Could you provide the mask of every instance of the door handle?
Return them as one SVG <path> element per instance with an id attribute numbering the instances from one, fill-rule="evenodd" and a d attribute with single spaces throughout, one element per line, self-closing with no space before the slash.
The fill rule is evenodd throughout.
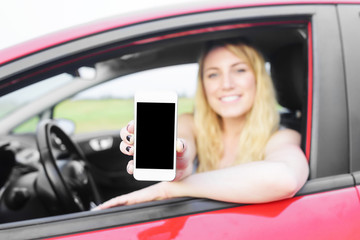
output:
<path id="1" fill-rule="evenodd" d="M 91 139 L 89 142 L 89 144 L 93 151 L 102 151 L 107 150 L 111 148 L 112 148 L 113 144 L 113 138 L 111 137 L 107 137 L 105 138 L 99 138 Z"/>

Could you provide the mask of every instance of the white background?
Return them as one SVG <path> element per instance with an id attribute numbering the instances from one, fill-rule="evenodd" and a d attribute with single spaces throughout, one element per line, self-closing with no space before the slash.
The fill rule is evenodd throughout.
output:
<path id="1" fill-rule="evenodd" d="M 0 50 L 40 36 L 78 25 L 123 14 L 150 9 L 158 10 L 158 8 L 165 8 L 174 5 L 184 6 L 184 4 L 189 5 L 200 4 L 208 0 L 59 0 L 2 0 L 0 7 Z M 162 86 L 167 89 L 177 89 L 179 93 L 189 96 L 193 96 L 195 89 L 195 82 L 197 70 L 197 64 L 177 69 L 165 69 L 161 71 L 151 73 L 151 77 L 156 79 L 159 83 L 152 81 L 150 86 L 147 85 L 150 75 L 146 74 L 140 74 L 134 77 L 138 78 L 137 83 L 142 82 L 143 85 L 150 88 Z M 80 96 L 93 98 L 102 97 L 103 94 L 126 98 L 133 94 L 134 89 L 129 86 L 122 92 L 123 88 L 112 86 L 104 87 L 103 92 L 89 91 Z M 170 75 L 173 81 L 168 81 Z"/>
<path id="2" fill-rule="evenodd" d="M 206 0 L 56 0 L 2 0 L 0 7 L 0 49 L 8 47 L 36 37 L 62 29 L 96 20 L 130 12 L 139 11 L 146 9 L 158 8 L 176 4 L 183 4 L 187 3 L 193 4 L 205 1 Z"/>

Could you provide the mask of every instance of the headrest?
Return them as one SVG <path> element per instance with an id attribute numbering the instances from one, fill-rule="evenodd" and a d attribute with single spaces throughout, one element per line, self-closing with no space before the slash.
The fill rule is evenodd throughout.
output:
<path id="1" fill-rule="evenodd" d="M 274 84 L 276 90 L 278 101 L 280 105 L 291 110 L 300 110 L 301 112 L 303 106 L 306 101 L 306 78 L 307 74 L 306 53 L 306 48 L 304 48 L 302 44 L 295 44 L 293 45 L 289 45 L 281 48 L 272 56 L 271 61 L 271 73 Z"/>

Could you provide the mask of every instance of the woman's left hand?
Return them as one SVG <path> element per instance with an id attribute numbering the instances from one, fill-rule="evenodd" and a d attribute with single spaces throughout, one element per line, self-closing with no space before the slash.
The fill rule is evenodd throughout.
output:
<path id="1" fill-rule="evenodd" d="M 100 210 L 118 206 L 129 205 L 131 205 L 150 201 L 166 199 L 170 197 L 167 194 L 166 187 L 168 183 L 166 182 L 161 182 L 142 189 L 126 194 L 113 198 L 94 208 L 91 210 Z"/>

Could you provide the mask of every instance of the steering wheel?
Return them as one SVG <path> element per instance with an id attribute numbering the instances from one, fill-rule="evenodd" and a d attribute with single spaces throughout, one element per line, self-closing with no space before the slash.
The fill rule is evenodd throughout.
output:
<path id="1" fill-rule="evenodd" d="M 52 188 L 60 205 L 62 206 L 64 212 L 67 213 L 90 210 L 91 201 L 97 205 L 101 203 L 101 200 L 98 189 L 89 170 L 89 165 L 87 159 L 81 150 L 61 128 L 57 125 L 55 120 L 47 120 L 40 122 L 37 131 L 37 140 L 41 161 L 46 177 Z"/>

